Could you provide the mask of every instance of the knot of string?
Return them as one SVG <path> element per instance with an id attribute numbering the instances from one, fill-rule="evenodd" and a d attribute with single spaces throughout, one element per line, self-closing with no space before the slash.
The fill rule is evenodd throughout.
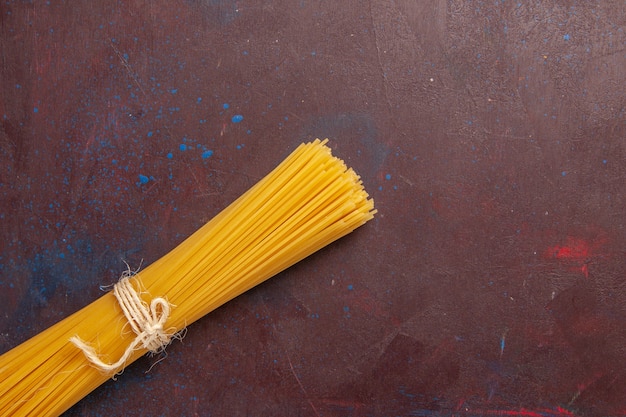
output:
<path id="1" fill-rule="evenodd" d="M 152 353 L 161 353 L 176 334 L 170 329 L 165 329 L 164 325 L 170 315 L 171 305 L 166 299 L 159 297 L 152 299 L 150 304 L 146 303 L 135 289 L 130 280 L 131 274 L 125 273 L 118 283 L 114 285 L 113 292 L 129 324 L 136 336 L 126 349 L 123 355 L 114 363 L 106 363 L 92 346 L 77 336 L 70 338 L 70 342 L 79 348 L 93 365 L 106 373 L 116 372 L 123 367 L 134 351 L 143 348 L 148 350 Z"/>

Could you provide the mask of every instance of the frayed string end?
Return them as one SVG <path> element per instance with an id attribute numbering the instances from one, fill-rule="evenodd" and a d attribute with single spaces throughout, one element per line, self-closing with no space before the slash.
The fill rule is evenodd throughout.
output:
<path id="1" fill-rule="evenodd" d="M 146 349 L 152 353 L 161 353 L 176 335 L 174 329 L 165 329 L 164 326 L 169 316 L 172 306 L 165 298 L 159 297 L 152 299 L 150 304 L 146 303 L 132 284 L 131 279 L 132 273 L 125 272 L 120 280 L 113 288 L 113 292 L 128 322 L 136 336 L 126 349 L 124 353 L 116 362 L 108 363 L 104 361 L 94 347 L 77 336 L 70 337 L 69 341 L 82 351 L 88 360 L 96 367 L 106 373 L 120 373 L 135 350 Z"/>

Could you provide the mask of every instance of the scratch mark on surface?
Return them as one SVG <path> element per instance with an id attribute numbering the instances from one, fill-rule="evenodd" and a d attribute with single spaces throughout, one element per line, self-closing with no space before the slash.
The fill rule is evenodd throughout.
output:
<path id="1" fill-rule="evenodd" d="M 399 175 L 400 178 L 411 187 L 414 186 L 414 182 L 412 181 L 408 178 L 402 175 Z"/>
<path id="2" fill-rule="evenodd" d="M 290 356 L 287 353 L 288 364 L 289 362 L 290 369 L 296 380 L 307 401 L 311 407 L 314 412 L 316 416 L 320 417 L 320 415 L 315 406 L 309 397 L 300 379 L 297 375 L 293 366 Z"/>
<path id="3" fill-rule="evenodd" d="M 317 409 L 310 398 L 295 370 L 289 353 L 285 351 L 285 355 L 289 364 L 290 370 L 297 382 L 300 389 L 304 395 L 307 401 L 314 413 L 317 417 L 321 417 Z M 264 300 L 261 299 L 262 307 L 268 317 L 270 317 L 271 313 Z M 271 320 L 271 326 L 275 333 L 275 334 L 279 334 L 278 328 L 276 326 L 275 321 Z"/>
<path id="4" fill-rule="evenodd" d="M 369 5 L 369 11 L 374 39 L 377 52 L 377 59 L 380 69 L 383 82 L 384 92 L 386 101 L 388 106 L 391 111 L 393 110 L 389 95 L 388 88 L 388 82 L 382 59 L 381 54 L 381 50 L 378 31 L 376 27 L 376 23 L 374 18 L 374 14 L 372 8 L 372 1 L 370 0 Z"/>
<path id="5" fill-rule="evenodd" d="M 128 61 L 111 40 L 110 44 L 112 48 L 120 60 L 122 64 L 141 92 L 145 98 L 147 96 L 145 92 L 140 83 L 136 74 L 133 70 L 132 67 Z"/>

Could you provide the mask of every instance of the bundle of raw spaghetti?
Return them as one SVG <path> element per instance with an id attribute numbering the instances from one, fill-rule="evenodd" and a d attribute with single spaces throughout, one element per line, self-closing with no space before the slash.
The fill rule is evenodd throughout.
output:
<path id="1" fill-rule="evenodd" d="M 124 367 L 148 351 L 159 352 L 186 326 L 223 304 L 370 220 L 375 212 L 372 201 L 364 190 L 359 176 L 341 160 L 333 156 L 325 141 L 316 140 L 312 143 L 302 144 L 273 171 L 172 251 L 142 271 L 125 273 L 111 292 L 0 357 L 0 416 L 52 416 L 60 414 L 108 379 L 122 371 Z"/>

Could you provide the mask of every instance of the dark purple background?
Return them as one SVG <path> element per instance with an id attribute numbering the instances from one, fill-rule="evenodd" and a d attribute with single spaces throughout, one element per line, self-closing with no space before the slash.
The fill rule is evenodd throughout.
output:
<path id="1" fill-rule="evenodd" d="M 360 173 L 380 212 L 373 222 L 190 326 L 185 340 L 170 345 L 167 358 L 145 373 L 158 358 L 143 358 L 74 407 L 66 416 L 438 416 L 577 416 L 626 415 L 626 276 L 625 257 L 626 177 L 626 11 L 619 1 L 355 1 L 2 1 L 0 8 L 0 351 L 4 352 L 100 296 L 99 285 L 113 283 L 127 266 L 147 265 L 168 251 L 277 165 L 299 142 L 328 136 L 335 151 Z"/>

